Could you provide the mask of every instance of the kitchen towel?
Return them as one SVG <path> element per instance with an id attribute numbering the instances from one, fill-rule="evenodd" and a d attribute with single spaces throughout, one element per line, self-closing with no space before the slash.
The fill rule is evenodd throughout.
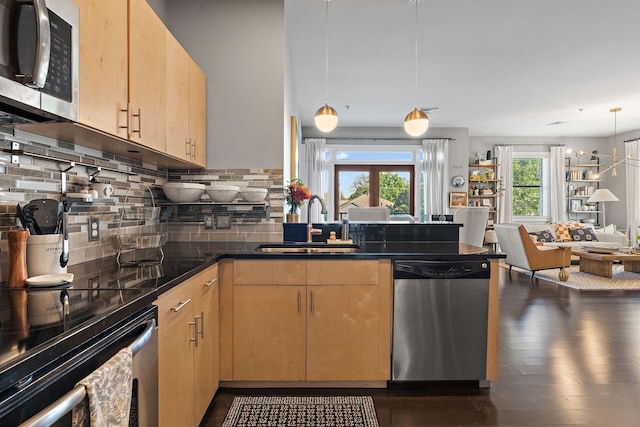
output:
<path id="1" fill-rule="evenodd" d="M 104 364 L 77 384 L 85 387 L 87 391 L 90 427 L 129 427 L 129 417 L 132 393 L 132 352 L 128 347 L 121 350 Z M 82 413 L 82 404 L 73 409 L 73 426 L 79 426 L 87 425 Z"/>

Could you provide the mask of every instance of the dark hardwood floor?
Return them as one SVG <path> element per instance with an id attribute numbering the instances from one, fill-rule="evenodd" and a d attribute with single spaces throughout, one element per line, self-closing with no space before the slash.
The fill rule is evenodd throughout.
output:
<path id="1" fill-rule="evenodd" d="M 202 425 L 208 427 L 221 427 L 234 395 L 280 395 L 293 394 L 326 395 L 348 394 L 373 396 L 380 427 L 455 426 L 595 426 L 640 427 L 640 291 L 580 292 L 542 281 L 531 284 L 528 276 L 513 272 L 510 280 L 505 269 L 501 270 L 499 379 L 491 383 L 490 389 L 434 390 L 374 390 L 370 389 L 328 390 L 244 390 L 224 389 L 219 391 Z"/>

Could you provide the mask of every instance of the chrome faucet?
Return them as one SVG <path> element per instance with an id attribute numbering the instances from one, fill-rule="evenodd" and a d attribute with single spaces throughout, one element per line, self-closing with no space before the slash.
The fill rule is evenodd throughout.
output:
<path id="1" fill-rule="evenodd" d="M 322 209 L 321 210 L 321 214 L 328 214 L 324 201 L 317 195 L 312 195 L 310 199 L 309 198 L 309 203 L 307 209 L 307 243 L 312 243 L 312 235 L 318 235 L 322 233 L 322 230 L 313 228 L 311 222 L 311 206 L 316 198 L 321 204 Z"/>

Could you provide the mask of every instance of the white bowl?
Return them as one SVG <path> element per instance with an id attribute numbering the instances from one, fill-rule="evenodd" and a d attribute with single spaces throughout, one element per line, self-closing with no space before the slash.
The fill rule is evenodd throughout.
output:
<path id="1" fill-rule="evenodd" d="M 240 190 L 240 194 L 243 200 L 247 202 L 260 202 L 265 200 L 268 190 L 260 188 L 244 188 Z"/>
<path id="2" fill-rule="evenodd" d="M 215 184 L 211 184 L 204 189 L 213 202 L 230 202 L 234 200 L 237 196 L 240 188 L 238 186 L 228 185 Z"/>
<path id="3" fill-rule="evenodd" d="M 169 200 L 176 203 L 180 203 L 195 202 L 199 201 L 204 192 L 205 188 L 204 184 L 181 182 L 168 182 L 162 185 L 162 189 Z"/>

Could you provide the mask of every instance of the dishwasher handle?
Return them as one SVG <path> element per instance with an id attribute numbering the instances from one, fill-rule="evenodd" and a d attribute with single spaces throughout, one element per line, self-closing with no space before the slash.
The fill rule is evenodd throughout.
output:
<path id="1" fill-rule="evenodd" d="M 463 261 L 432 261 L 408 260 L 406 261 L 398 260 L 394 262 L 394 279 L 421 279 L 425 278 L 434 279 L 481 278 L 485 279 L 490 277 L 490 264 L 488 260 Z"/>

